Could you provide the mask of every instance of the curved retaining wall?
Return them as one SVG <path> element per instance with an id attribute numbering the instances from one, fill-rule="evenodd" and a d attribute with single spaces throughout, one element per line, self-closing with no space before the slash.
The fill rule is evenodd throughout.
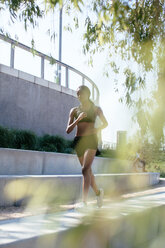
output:
<path id="1" fill-rule="evenodd" d="M 72 154 L 68 154 L 48 152 L 31 151 L 27 150 L 21 150 L 4 148 L 0 148 L 0 175 L 54 175 L 81 174 L 81 168 L 80 164 L 76 155 Z M 127 161 L 120 160 L 108 158 L 103 158 L 95 157 L 92 167 L 94 173 L 112 173 L 131 172 L 131 164 Z"/>
<path id="2" fill-rule="evenodd" d="M 0 175 L 0 206 L 14 206 L 25 205 L 29 202 L 31 206 L 36 205 L 59 204 L 63 203 L 69 204 L 81 199 L 82 195 L 82 175 L 16 175 Z M 116 174 L 115 173 L 111 174 L 96 174 L 96 182 L 99 188 L 102 187 L 104 190 L 104 194 L 106 198 L 116 197 L 124 193 L 141 189 L 151 186 L 159 183 L 159 173 L 120 173 Z M 90 187 L 89 198 L 94 199 L 95 195 Z"/>
<path id="3" fill-rule="evenodd" d="M 71 108 L 78 105 L 78 100 L 77 100 L 75 91 L 71 90 L 67 88 L 48 81 L 9 67 L 0 64 L 0 125 L 11 128 L 24 129 L 34 131 L 38 135 L 42 135 L 47 133 L 51 135 L 61 135 L 69 139 L 73 138 L 74 132 L 69 135 L 65 133 L 69 112 Z"/>

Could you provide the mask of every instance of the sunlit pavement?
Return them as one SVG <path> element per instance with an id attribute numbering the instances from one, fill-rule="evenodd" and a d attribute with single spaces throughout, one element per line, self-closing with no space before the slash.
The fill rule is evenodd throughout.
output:
<path id="1" fill-rule="evenodd" d="M 122 216 L 128 216 L 134 213 L 142 212 L 142 211 L 160 206 L 165 205 L 165 184 L 163 179 L 160 184 L 156 186 L 149 189 L 143 191 L 126 194 L 122 196 L 121 200 L 105 200 L 102 208 L 97 208 L 95 203 L 90 203 L 86 209 L 79 210 L 71 209 L 66 210 L 59 213 L 44 214 L 40 215 L 15 219 L 0 221 L 0 246 L 6 244 L 6 245 L 13 242 L 53 233 L 57 233 L 79 225 L 85 220 L 91 221 L 88 217 L 95 216 L 95 218 L 107 219 L 112 220 L 120 218 Z"/>

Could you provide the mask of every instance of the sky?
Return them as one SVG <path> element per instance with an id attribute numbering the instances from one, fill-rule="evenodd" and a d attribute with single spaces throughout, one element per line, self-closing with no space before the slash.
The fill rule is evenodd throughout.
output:
<path id="1" fill-rule="evenodd" d="M 109 124 L 107 128 L 102 131 L 102 137 L 103 141 L 115 143 L 116 141 L 116 135 L 117 131 L 127 131 L 129 137 L 136 129 L 136 125 L 131 120 L 131 111 L 124 105 L 118 102 L 121 95 L 115 92 L 114 88 L 115 78 L 113 72 L 109 69 L 109 78 L 103 75 L 105 62 L 106 52 L 100 54 L 96 54 L 93 58 L 93 67 L 88 65 L 88 57 L 83 54 L 82 47 L 83 46 L 82 33 L 83 28 L 82 26 L 77 30 L 75 30 L 71 33 L 64 30 L 64 26 L 70 21 L 69 17 L 63 13 L 63 22 L 62 45 L 62 62 L 66 63 L 82 72 L 92 79 L 97 86 L 100 92 L 100 105 Z M 52 56 L 58 59 L 58 52 L 59 46 L 58 42 L 59 26 L 59 11 L 55 10 L 54 14 L 52 13 L 43 20 L 39 21 L 39 27 L 34 29 L 30 26 L 27 32 L 24 30 L 23 23 L 17 23 L 13 24 L 10 20 L 8 13 L 6 11 L 1 13 L 0 20 L 1 26 L 5 26 L 5 30 L 9 31 L 11 38 L 15 39 L 15 34 L 19 37 L 18 41 L 26 45 L 31 46 L 31 39 L 33 38 L 35 42 L 35 48 L 39 51 Z M 40 62 L 38 58 L 25 53 L 23 55 L 21 50 L 17 49 L 15 57 L 15 68 L 25 71 L 28 69 L 30 73 L 39 76 L 40 72 Z M 1 54 L 0 58 L 0 62 L 8 65 L 10 56 L 9 47 L 0 40 L 0 50 Z M 47 79 L 53 79 L 53 71 L 48 64 L 45 71 Z M 49 28 L 51 33 L 54 29 L 56 33 L 55 42 L 51 42 L 49 37 L 46 33 Z M 79 84 L 77 81 L 71 86 L 78 88 Z M 120 82 L 125 79 L 119 78 Z M 35 63 L 35 72 L 33 64 Z M 25 60 L 21 59 L 26 56 Z M 23 64 L 19 62 L 23 60 Z M 52 78 L 49 78 L 51 74 Z M 29 65 L 32 65 L 30 68 Z"/>

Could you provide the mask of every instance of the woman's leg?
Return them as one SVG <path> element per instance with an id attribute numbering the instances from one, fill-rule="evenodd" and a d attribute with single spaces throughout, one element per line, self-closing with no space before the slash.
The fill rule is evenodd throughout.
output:
<path id="1" fill-rule="evenodd" d="M 83 179 L 83 201 L 85 202 L 87 201 L 87 197 L 90 185 L 91 185 L 96 193 L 97 193 L 98 190 L 95 182 L 94 176 L 92 176 L 92 171 L 91 169 L 92 163 L 96 153 L 96 150 L 90 149 L 89 149 L 85 152 L 84 156 L 82 169 Z"/>
<path id="2" fill-rule="evenodd" d="M 95 193 L 97 195 L 99 192 L 98 188 L 95 181 L 95 177 L 92 172 L 91 170 L 91 186 Z"/>
<path id="3" fill-rule="evenodd" d="M 91 182 L 91 184 L 90 184 L 93 190 L 97 195 L 99 191 L 95 181 L 95 177 L 92 172 L 92 168 L 90 168 Z M 78 158 L 81 165 L 82 166 L 83 166 L 84 160 L 84 155 L 80 157 L 78 157 Z"/>

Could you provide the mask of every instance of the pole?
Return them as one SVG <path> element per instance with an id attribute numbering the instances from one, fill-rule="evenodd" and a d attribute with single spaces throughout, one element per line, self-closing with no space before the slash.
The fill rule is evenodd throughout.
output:
<path id="1" fill-rule="evenodd" d="M 59 24 L 59 60 L 61 63 L 62 55 L 62 8 L 60 9 Z M 59 85 L 61 85 L 61 65 L 58 65 L 58 71 L 59 81 Z"/>

